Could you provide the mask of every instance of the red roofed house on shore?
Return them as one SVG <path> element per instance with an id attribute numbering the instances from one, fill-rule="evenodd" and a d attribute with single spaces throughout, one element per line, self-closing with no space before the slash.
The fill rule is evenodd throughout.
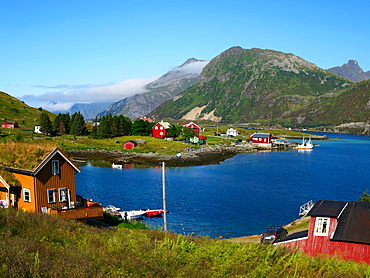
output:
<path id="1" fill-rule="evenodd" d="M 195 132 L 195 135 L 199 135 L 202 131 L 202 127 L 192 122 L 188 123 L 178 123 L 181 125 L 187 127 L 191 129 Z"/>
<path id="2" fill-rule="evenodd" d="M 19 127 L 17 122 L 13 121 L 15 122 L 11 122 L 7 121 L 9 122 L 3 122 L 1 127 L 4 128 L 17 128 Z"/>
<path id="3" fill-rule="evenodd" d="M 8 171 L 19 181 L 20 185 L 15 184 L 11 185 L 4 179 L 0 175 L 0 200 L 4 207 L 9 207 L 11 206 L 23 211 L 37 213 L 41 213 L 57 215 L 65 219 L 85 220 L 94 219 L 103 219 L 103 213 L 102 207 L 98 203 L 89 201 L 76 194 L 75 173 L 81 172 L 80 168 L 73 163 L 59 148 L 56 148 L 48 154 L 36 168 L 32 169 L 25 169 L 10 167 L 4 167 Z"/>
<path id="4" fill-rule="evenodd" d="M 250 138 L 254 146 L 265 148 L 271 148 L 272 146 L 272 139 L 273 137 L 271 133 L 253 133 Z"/>
<path id="5" fill-rule="evenodd" d="M 169 129 L 170 125 L 170 123 L 161 121 L 152 127 L 152 137 L 157 138 L 163 139 L 164 138 L 167 136 L 167 129 Z"/>
<path id="6" fill-rule="evenodd" d="M 311 256 L 326 255 L 337 256 L 345 260 L 352 260 L 360 263 L 363 262 L 370 264 L 370 203 L 360 202 L 333 201 L 319 200 L 312 208 L 307 215 L 310 216 L 310 224 L 308 230 L 290 235 L 274 244 L 284 246 L 293 251 L 297 249 L 306 253 Z"/>

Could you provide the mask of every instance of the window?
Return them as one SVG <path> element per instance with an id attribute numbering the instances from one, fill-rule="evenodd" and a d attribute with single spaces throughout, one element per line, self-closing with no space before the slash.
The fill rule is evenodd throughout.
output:
<path id="1" fill-rule="evenodd" d="M 31 202 L 31 194 L 30 189 L 28 189 L 24 188 L 23 191 L 23 201 L 26 202 Z"/>
<path id="2" fill-rule="evenodd" d="M 66 188 L 62 188 L 58 190 L 59 192 L 59 202 L 66 202 L 67 200 L 67 190 Z"/>
<path id="3" fill-rule="evenodd" d="M 52 163 L 52 174 L 55 175 L 60 174 L 60 172 L 59 161 L 57 160 L 53 160 Z"/>
<path id="4" fill-rule="evenodd" d="M 314 235 L 320 236 L 324 236 L 328 235 L 329 224 L 330 222 L 330 218 L 321 217 L 317 217 L 316 219 L 315 226 Z"/>
<path id="5" fill-rule="evenodd" d="M 48 203 L 55 203 L 55 189 L 49 189 L 48 191 L 47 189 Z"/>

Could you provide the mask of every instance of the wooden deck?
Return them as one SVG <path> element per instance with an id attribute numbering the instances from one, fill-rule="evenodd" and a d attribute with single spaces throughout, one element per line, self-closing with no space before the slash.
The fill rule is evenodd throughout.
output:
<path id="1" fill-rule="evenodd" d="M 57 215 L 62 218 L 65 219 L 71 219 L 83 221 L 88 220 L 99 219 L 103 219 L 103 210 L 102 206 L 93 206 L 89 207 L 83 207 L 67 209 L 50 209 L 49 212 L 50 215 Z"/>

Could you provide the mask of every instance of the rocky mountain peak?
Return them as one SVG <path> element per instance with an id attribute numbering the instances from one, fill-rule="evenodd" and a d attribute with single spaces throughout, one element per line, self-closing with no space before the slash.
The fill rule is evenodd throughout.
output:
<path id="1" fill-rule="evenodd" d="M 344 64 L 341 66 L 334 67 L 327 70 L 337 75 L 348 79 L 356 82 L 370 78 L 370 71 L 364 72 L 356 60 L 349 60 L 348 63 Z"/>

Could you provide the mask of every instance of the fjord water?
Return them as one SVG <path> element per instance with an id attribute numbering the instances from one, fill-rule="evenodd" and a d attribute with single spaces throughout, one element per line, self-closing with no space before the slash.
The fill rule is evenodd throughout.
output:
<path id="1" fill-rule="evenodd" d="M 370 137 L 364 136 L 333 134 L 325 134 L 333 139 L 326 141 L 312 141 L 319 145 L 311 151 L 303 151 L 293 150 L 277 152 L 264 152 L 241 154 L 220 164 L 189 167 L 166 167 L 167 208 L 170 212 L 167 216 L 168 230 L 182 234 L 190 234 L 213 237 L 237 237 L 262 233 L 266 227 L 287 224 L 298 218 L 299 206 L 310 200 L 339 200 L 356 201 L 365 190 L 370 188 Z M 121 169 L 113 169 L 109 167 L 98 167 L 89 165 L 81 167 L 82 172 L 76 175 L 78 193 L 106 205 L 114 205 L 124 210 L 162 208 L 162 181 L 160 165 L 141 167 L 134 166 Z M 163 226 L 163 218 L 146 219 L 145 223 L 154 227 Z"/>

